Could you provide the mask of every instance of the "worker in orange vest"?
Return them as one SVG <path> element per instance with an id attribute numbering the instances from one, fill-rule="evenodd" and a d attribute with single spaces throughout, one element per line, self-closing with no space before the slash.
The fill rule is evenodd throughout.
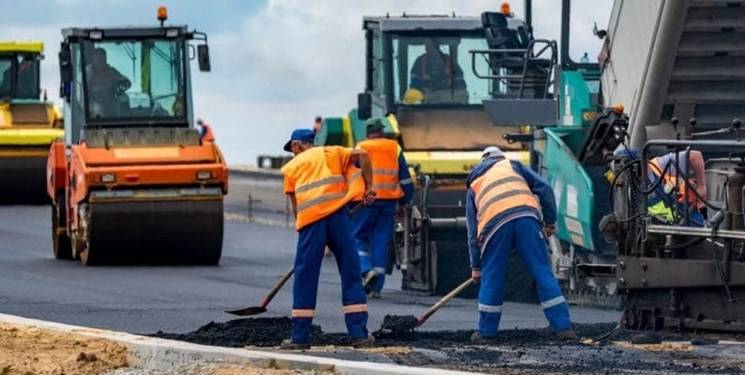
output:
<path id="1" fill-rule="evenodd" d="M 350 194 L 348 181 L 349 171 L 355 163 L 359 163 L 365 188 L 362 196 L 364 204 L 371 204 L 374 200 L 371 165 L 366 152 L 337 146 L 313 147 L 315 135 L 312 129 L 296 129 L 284 148 L 296 156 L 281 169 L 284 176 L 284 191 L 291 200 L 296 219 L 298 238 L 294 270 L 292 322 L 292 338 L 282 342 L 282 349 L 306 349 L 310 347 L 311 337 L 311 325 L 315 310 L 320 269 L 324 254 L 324 249 L 327 245 L 335 256 L 341 276 L 343 306 L 348 333 L 352 337 L 354 346 L 365 346 L 373 343 L 374 339 L 367 331 L 368 306 L 360 277 L 359 259 L 354 247 L 354 242 L 347 204 L 354 194 Z"/>
<path id="2" fill-rule="evenodd" d="M 380 298 L 388 263 L 388 246 L 394 230 L 396 212 L 398 204 L 408 204 L 413 194 L 413 186 L 406 161 L 400 146 L 396 141 L 386 138 L 384 131 L 385 127 L 381 119 L 375 118 L 367 121 L 366 126 L 367 139 L 359 143 L 357 148 L 366 151 L 370 158 L 372 166 L 373 189 L 376 195 L 376 201 L 371 205 L 363 207 L 352 215 L 357 250 L 361 260 L 361 269 L 368 293 L 368 298 Z"/>
<path id="3" fill-rule="evenodd" d="M 544 314 L 561 339 L 576 339 L 576 335 L 572 329 L 568 307 L 558 283 L 551 269 L 544 236 L 551 236 L 555 232 L 556 206 L 552 188 L 538 175 L 518 162 L 509 161 L 498 147 L 489 147 L 483 151 L 481 163 L 474 167 L 467 179 L 466 216 L 469 250 L 473 280 L 481 281 L 478 308 L 480 315 L 478 330 L 471 338 L 473 342 L 488 342 L 496 338 L 502 310 L 503 291 L 508 255 L 515 249 L 536 283 L 538 294 Z"/>

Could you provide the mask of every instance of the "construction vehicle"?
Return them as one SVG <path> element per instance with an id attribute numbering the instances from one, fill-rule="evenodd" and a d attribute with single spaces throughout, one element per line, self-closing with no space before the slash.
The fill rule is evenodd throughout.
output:
<path id="1" fill-rule="evenodd" d="M 52 231 L 54 255 L 59 259 L 79 258 L 83 265 L 146 263 L 192 264 L 217 265 L 221 256 L 223 229 L 223 197 L 227 193 L 228 179 L 226 164 L 209 127 L 193 118 L 189 61 L 196 56 L 200 71 L 210 71 L 210 64 L 206 33 L 188 30 L 186 26 L 164 25 L 168 12 L 162 7 L 157 11 L 161 26 L 67 28 L 62 30 L 63 40 L 59 57 L 61 80 L 61 96 L 64 100 L 65 120 L 65 140 L 53 144 L 48 161 L 48 193 L 52 200 Z M 195 49 L 191 41 L 199 42 Z M 196 123 L 203 125 L 201 133 Z"/>
<path id="2" fill-rule="evenodd" d="M 559 210 L 559 231 L 551 243 L 551 253 L 557 275 L 568 282 L 571 290 L 591 301 L 622 301 L 625 326 L 637 329 L 705 330 L 735 333 L 745 332 L 745 306 L 741 298 L 745 285 L 743 199 L 745 142 L 740 133 L 745 97 L 740 26 L 745 19 L 745 3 L 728 1 L 614 1 L 608 29 L 596 31 L 605 40 L 599 55 L 602 69 L 596 113 L 586 112 L 589 125 L 563 121 L 560 126 L 540 128 L 533 133 L 534 164 L 554 187 Z M 693 150 L 702 152 L 705 160 L 707 196 L 700 196 L 690 181 L 676 176 L 680 197 L 699 195 L 700 209 L 689 203 L 668 211 L 672 218 L 662 220 L 648 203 L 657 189 L 670 190 L 660 185 L 666 171 L 656 180 L 649 177 L 654 164 L 650 162 L 656 156 Z M 562 95 L 561 111 L 576 106 L 576 95 Z M 705 224 L 695 224 L 691 217 L 701 209 L 705 214 Z M 564 19 L 569 8 L 570 0 L 564 0 Z M 567 68 L 562 51 L 562 77 Z M 689 175 L 687 171 L 677 170 L 675 176 Z"/>
<path id="3" fill-rule="evenodd" d="M 40 86 L 40 63 L 43 58 L 44 44 L 39 42 L 0 41 L 0 172 L 3 177 L 0 183 L 0 196 L 3 202 L 9 203 L 26 202 L 42 202 L 46 197 L 45 189 L 46 161 L 51 143 L 64 136 L 62 116 L 58 108 L 46 99 L 46 92 L 42 93 Z"/>
<path id="4" fill-rule="evenodd" d="M 443 295 L 456 287 L 469 275 L 465 221 L 466 176 L 480 160 L 483 148 L 497 144 L 504 150 L 509 158 L 529 163 L 528 143 L 522 142 L 520 136 L 529 136 L 525 123 L 555 125 L 556 103 L 550 92 L 556 65 L 556 42 L 533 39 L 529 25 L 516 18 L 499 15 L 511 32 L 519 33 L 522 49 L 518 52 L 516 46 L 508 52 L 516 57 L 507 68 L 510 80 L 494 84 L 480 74 L 488 74 L 490 60 L 473 58 L 474 54 L 483 55 L 490 43 L 481 18 L 461 16 L 403 16 L 364 17 L 363 21 L 366 43 L 366 88 L 358 97 L 358 106 L 342 118 L 326 117 L 316 140 L 317 144 L 337 144 L 352 147 L 365 138 L 365 120 L 372 117 L 383 118 L 387 135 L 398 140 L 412 169 L 417 191 L 412 205 L 404 208 L 404 215 L 398 222 L 391 257 L 403 274 L 402 289 Z M 514 109 L 535 115 L 518 121 L 504 116 L 502 104 L 490 99 L 513 98 Z M 525 282 L 525 272 L 514 271 L 522 277 L 511 277 L 509 290 L 521 295 L 530 282 Z M 527 49 L 531 51 L 529 70 L 524 71 L 522 56 Z M 440 82 L 427 81 L 427 76 L 437 75 L 440 68 Z M 475 288 L 471 288 L 462 295 L 474 295 Z"/>

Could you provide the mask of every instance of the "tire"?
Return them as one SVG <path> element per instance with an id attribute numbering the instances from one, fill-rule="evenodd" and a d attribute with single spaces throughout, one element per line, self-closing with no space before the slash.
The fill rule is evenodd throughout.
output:
<path id="1" fill-rule="evenodd" d="M 51 206 L 52 238 L 53 256 L 59 260 L 70 260 L 74 259 L 71 243 L 71 240 L 66 232 L 67 223 L 65 213 L 64 215 L 65 199 L 63 194 L 59 194 Z"/>

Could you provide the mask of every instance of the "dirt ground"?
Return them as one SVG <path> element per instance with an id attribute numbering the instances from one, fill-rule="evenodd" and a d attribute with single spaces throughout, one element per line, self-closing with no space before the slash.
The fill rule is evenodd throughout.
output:
<path id="1" fill-rule="evenodd" d="M 104 340 L 31 327 L 11 325 L 0 323 L 0 375 L 97 375 L 109 370 L 127 366 L 127 349 L 120 345 Z"/>

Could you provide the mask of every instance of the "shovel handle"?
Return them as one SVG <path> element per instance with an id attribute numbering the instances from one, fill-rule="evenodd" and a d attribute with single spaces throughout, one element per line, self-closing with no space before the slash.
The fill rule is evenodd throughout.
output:
<path id="1" fill-rule="evenodd" d="M 357 211 L 363 206 L 364 206 L 364 203 L 362 201 L 349 210 L 349 215 L 351 215 L 355 213 Z"/>
<path id="2" fill-rule="evenodd" d="M 463 291 L 474 283 L 474 279 L 470 278 L 461 284 L 439 300 L 422 315 L 418 318 L 418 322 L 417 326 L 422 325 L 426 320 L 443 306 Z"/>
<path id="3" fill-rule="evenodd" d="M 261 307 L 266 308 L 266 307 L 276 295 L 279 291 L 290 278 L 294 273 L 294 266 L 284 274 L 281 278 L 267 294 L 264 298 Z"/>

